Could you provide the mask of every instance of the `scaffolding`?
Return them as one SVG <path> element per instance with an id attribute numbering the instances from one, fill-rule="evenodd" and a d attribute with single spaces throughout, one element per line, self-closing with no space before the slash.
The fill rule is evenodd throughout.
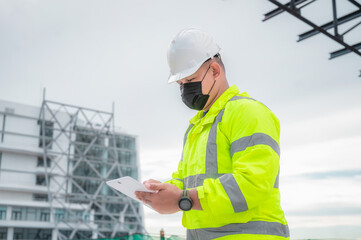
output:
<path id="1" fill-rule="evenodd" d="M 40 135 L 39 147 L 43 147 L 43 160 L 46 190 L 51 215 L 50 219 L 54 220 L 58 239 L 114 238 L 136 233 L 145 233 L 140 204 L 117 192 L 111 189 L 104 183 L 108 180 L 128 175 L 137 176 L 137 164 L 131 164 L 131 160 L 136 160 L 134 143 L 128 143 L 115 132 L 114 121 L 114 104 L 111 112 L 102 111 L 46 100 L 44 89 L 43 100 L 39 116 Z M 74 210 L 74 205 L 81 206 L 80 210 Z M 64 148 L 64 142 L 68 142 L 67 148 Z M 48 162 L 50 158 L 51 167 Z M 121 155 L 127 156 L 124 159 Z M 129 159 L 131 155 L 134 159 Z"/>
<path id="2" fill-rule="evenodd" d="M 317 1 L 315 0 L 292 0 L 283 5 L 280 1 L 274 0 L 267 0 L 277 6 L 277 8 L 263 15 L 266 17 L 262 21 L 266 21 L 284 12 L 287 12 L 311 27 L 311 30 L 305 32 L 299 35 L 298 42 L 305 40 L 320 33 L 321 33 L 340 44 L 344 47 L 330 53 L 330 60 L 353 52 L 359 56 L 361 56 L 360 48 L 361 50 L 361 42 L 355 43 L 350 44 L 345 41 L 345 35 L 351 32 L 357 27 L 361 25 L 361 20 L 342 33 L 339 32 L 339 26 L 341 25 L 357 19 L 360 20 L 361 14 L 361 3 L 355 0 L 342 0 L 342 3 L 348 2 L 354 6 L 355 10 L 343 16 L 339 17 L 337 13 L 337 5 L 336 0 L 330 1 L 332 6 L 331 8 L 332 12 L 333 19 L 319 26 L 309 19 L 301 14 L 301 9 Z M 333 28 L 333 34 L 327 31 Z M 360 78 L 361 76 L 361 70 L 360 72 Z"/>

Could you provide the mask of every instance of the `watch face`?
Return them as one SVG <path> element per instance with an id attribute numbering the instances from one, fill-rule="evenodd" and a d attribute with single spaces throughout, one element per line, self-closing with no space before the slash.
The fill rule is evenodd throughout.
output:
<path id="1" fill-rule="evenodd" d="M 179 201 L 179 206 L 183 211 L 187 211 L 191 209 L 192 208 L 192 204 L 190 200 L 186 198 L 185 199 L 181 199 L 180 203 Z"/>

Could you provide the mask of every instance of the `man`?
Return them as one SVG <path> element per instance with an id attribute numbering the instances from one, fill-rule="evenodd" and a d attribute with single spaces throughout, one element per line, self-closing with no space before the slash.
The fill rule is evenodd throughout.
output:
<path id="1" fill-rule="evenodd" d="M 280 129 L 278 119 L 268 108 L 245 93 L 240 94 L 236 86 L 229 87 L 226 77 L 225 69 L 219 54 L 220 49 L 209 34 L 196 29 L 185 29 L 177 34 L 168 47 L 168 61 L 171 73 L 168 82 L 177 82 L 180 86 L 182 100 L 189 107 L 199 111 L 191 120 L 185 134 L 182 158 L 177 171 L 173 173 L 173 179 L 164 183 L 151 179 L 144 182 L 147 188 L 157 193 L 136 192 L 137 197 L 160 213 L 167 214 L 183 211 L 182 225 L 187 228 L 187 239 L 249 239 L 253 240 L 262 239 L 289 239 L 289 232 L 287 223 L 280 205 L 280 195 L 278 187 L 279 177 L 279 157 L 280 153 L 279 142 Z"/>

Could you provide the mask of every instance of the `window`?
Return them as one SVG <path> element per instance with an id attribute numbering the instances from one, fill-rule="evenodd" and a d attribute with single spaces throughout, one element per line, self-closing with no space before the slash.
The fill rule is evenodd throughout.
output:
<path id="1" fill-rule="evenodd" d="M 124 208 L 124 204 L 118 204 L 106 203 L 105 206 L 105 208 L 108 212 L 113 213 L 117 213 L 121 212 Z"/>
<path id="2" fill-rule="evenodd" d="M 6 240 L 7 238 L 7 228 L 0 228 L 0 240 Z"/>
<path id="3" fill-rule="evenodd" d="M 36 175 L 36 185 L 45 186 L 46 186 L 46 179 L 45 175 Z M 50 179 L 47 180 L 50 182 Z"/>
<path id="4" fill-rule="evenodd" d="M 64 210 L 60 209 L 56 209 L 55 216 L 55 220 L 56 222 L 60 222 L 63 221 L 64 217 L 65 213 L 64 215 Z"/>
<path id="5" fill-rule="evenodd" d="M 123 167 L 122 170 L 123 176 L 132 176 L 133 169 L 129 167 Z"/>
<path id="6" fill-rule="evenodd" d="M 131 154 L 132 153 L 128 152 L 123 153 L 125 154 L 125 160 L 126 164 L 130 164 L 131 162 Z"/>
<path id="7" fill-rule="evenodd" d="M 18 240 L 23 239 L 23 233 L 21 232 L 14 232 L 14 240 Z"/>
<path id="8" fill-rule="evenodd" d="M 46 194 L 33 194 L 33 200 L 38 201 L 48 201 L 48 195 Z"/>
<path id="9" fill-rule="evenodd" d="M 50 220 L 50 212 L 47 210 L 42 210 L 40 216 L 40 221 L 47 222 L 51 221 Z"/>
<path id="10" fill-rule="evenodd" d="M 29 230 L 28 236 L 32 236 L 33 234 L 34 238 L 32 239 L 46 240 L 50 240 L 52 239 L 52 235 L 51 230 L 45 229 L 38 229 L 34 230 L 32 229 L 28 229 L 28 232 Z"/>
<path id="11" fill-rule="evenodd" d="M 44 160 L 43 156 L 38 156 L 37 166 L 40 167 L 44 166 Z M 47 167 L 51 167 L 51 159 L 47 157 L 46 164 Z"/>
<path id="12" fill-rule="evenodd" d="M 12 218 L 10 219 L 15 220 L 21 220 L 22 214 L 21 208 L 13 208 L 12 213 Z"/>
<path id="13" fill-rule="evenodd" d="M 43 121 L 39 119 L 38 124 L 40 125 L 39 146 L 39 147 L 44 148 L 44 143 L 46 148 L 50 149 L 52 148 L 52 144 L 53 134 L 54 123 L 50 121 L 45 121 L 44 126 L 45 126 L 45 130 L 44 132 L 43 126 Z M 45 136 L 45 142 L 43 142 L 43 136 L 44 138 Z M 44 133 L 44 136 L 43 135 L 43 131 Z"/>
<path id="14" fill-rule="evenodd" d="M 0 220 L 6 220 L 6 208 L 7 210 L 6 206 L 0 206 Z"/>
<path id="15" fill-rule="evenodd" d="M 83 211 L 75 211 L 76 219 L 77 220 L 82 220 L 83 215 Z"/>
<path id="16" fill-rule="evenodd" d="M 0 174 L 1 172 L 1 166 L 2 156 L 2 152 L 0 152 Z"/>
<path id="17" fill-rule="evenodd" d="M 84 217 L 84 221 L 87 223 L 91 222 L 90 221 L 90 214 L 88 211 Z"/>
<path id="18" fill-rule="evenodd" d="M 77 185 L 73 184 L 72 191 L 72 193 L 79 193 L 83 194 L 83 191 L 80 190 L 78 186 L 80 186 L 80 188 L 89 194 L 93 194 L 98 190 L 100 183 L 101 185 L 101 180 L 92 180 L 76 179 L 75 177 L 74 181 L 78 184 Z"/>
<path id="19" fill-rule="evenodd" d="M 26 221 L 34 221 L 38 220 L 36 218 L 36 213 L 37 209 L 35 208 L 25 208 L 23 212 L 24 212 L 25 215 L 24 218 Z"/>
<path id="20" fill-rule="evenodd" d="M 18 240 L 22 239 L 23 240 L 27 239 L 46 240 L 50 240 L 52 239 L 52 235 L 51 230 L 47 229 L 39 229 L 21 228 L 15 228 L 14 231 L 14 239 Z"/>

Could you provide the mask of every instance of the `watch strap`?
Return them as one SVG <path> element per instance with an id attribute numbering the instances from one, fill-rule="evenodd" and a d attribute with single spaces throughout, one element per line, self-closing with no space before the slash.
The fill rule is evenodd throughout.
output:
<path id="1" fill-rule="evenodd" d="M 182 190 L 181 198 L 189 198 L 190 200 L 190 197 L 189 190 Z"/>

